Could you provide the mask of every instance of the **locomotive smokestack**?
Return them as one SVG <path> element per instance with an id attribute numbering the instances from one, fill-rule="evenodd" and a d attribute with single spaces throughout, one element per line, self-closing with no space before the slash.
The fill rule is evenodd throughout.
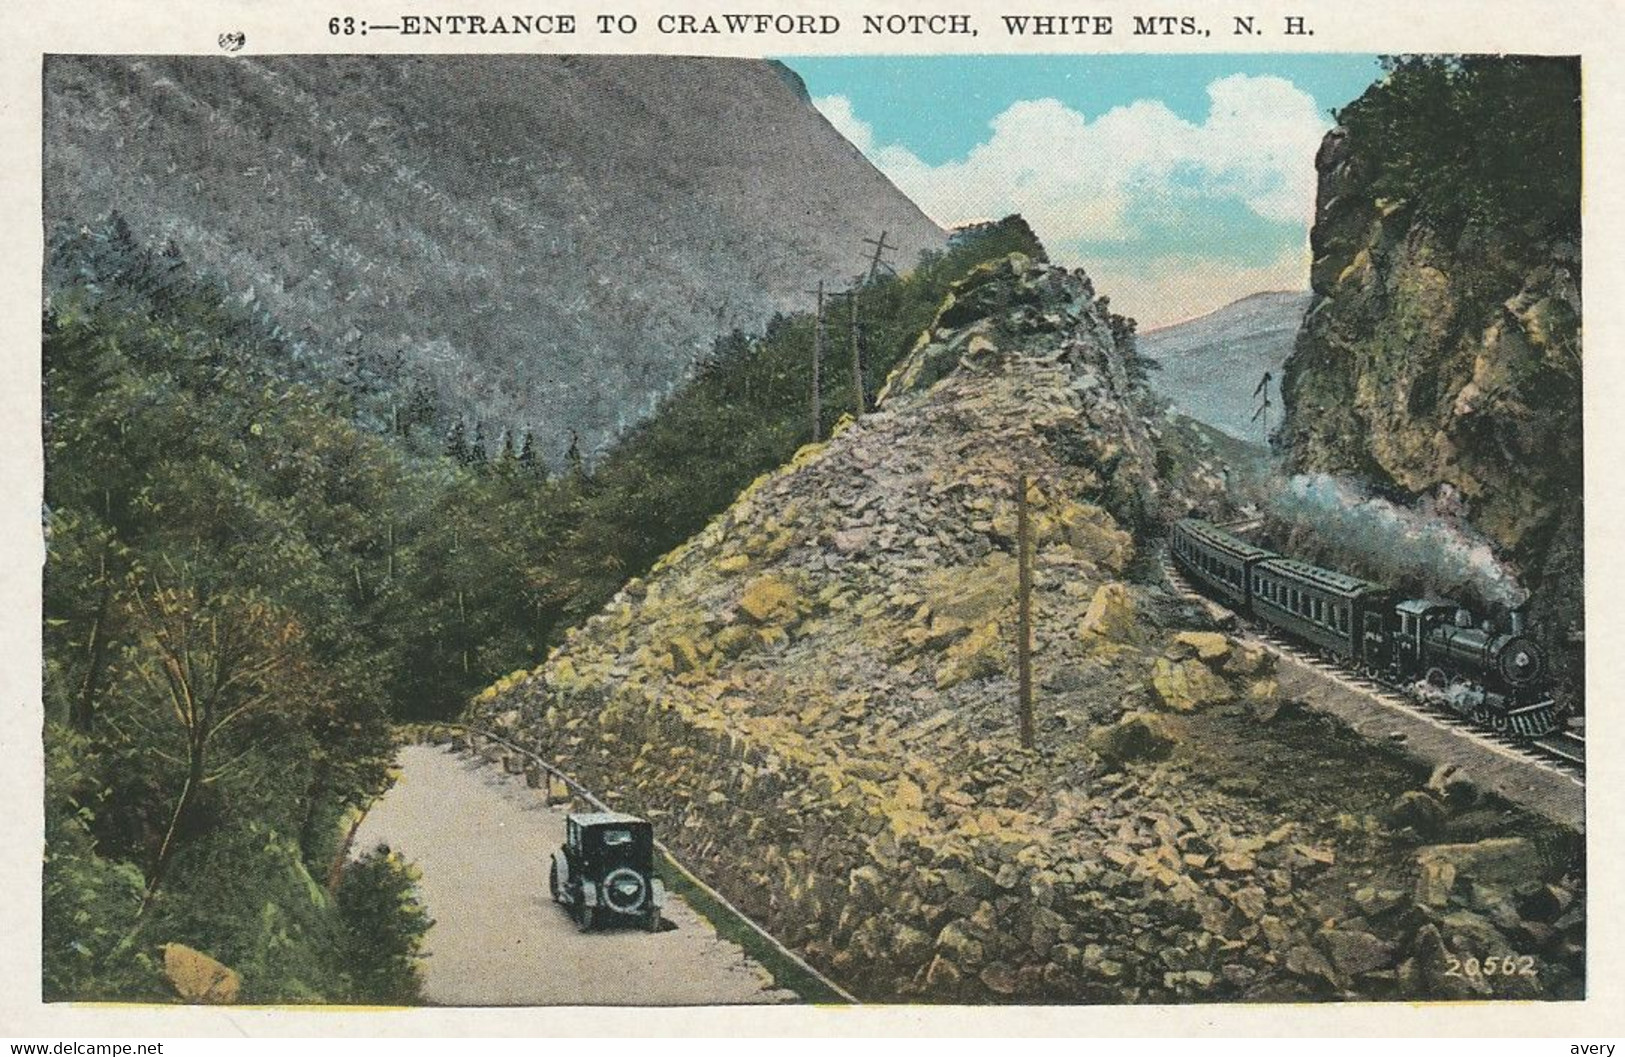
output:
<path id="1" fill-rule="evenodd" d="M 1510 622 L 1511 634 L 1516 635 L 1520 635 L 1524 633 L 1525 629 L 1525 615 L 1523 610 L 1519 609 L 1515 609 L 1510 614 Z"/>

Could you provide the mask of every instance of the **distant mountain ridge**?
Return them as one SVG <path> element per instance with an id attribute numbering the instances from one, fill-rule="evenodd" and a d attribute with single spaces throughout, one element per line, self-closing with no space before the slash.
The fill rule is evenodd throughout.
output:
<path id="1" fill-rule="evenodd" d="M 779 64 L 754 60 L 613 56 L 193 57 L 51 56 L 45 66 L 45 219 L 81 224 L 118 210 L 141 241 L 174 245 L 185 258 L 283 322 L 304 354 L 417 402 L 482 423 L 488 444 L 504 429 L 533 428 L 543 457 L 558 462 L 575 431 L 588 457 L 651 411 L 723 332 L 760 330 L 775 313 L 807 309 L 817 281 L 844 286 L 862 267 L 863 240 L 885 232 L 900 270 L 947 237 L 817 112 L 796 75 Z"/>
<path id="2" fill-rule="evenodd" d="M 1140 352 L 1162 365 L 1150 378 L 1155 391 L 1174 403 L 1176 410 L 1235 437 L 1260 444 L 1265 441 L 1262 420 L 1253 421 L 1260 403 L 1253 393 L 1266 370 L 1271 374 L 1272 423 L 1279 424 L 1282 406 L 1279 387 L 1282 367 L 1292 350 L 1296 333 L 1312 295 L 1307 291 L 1276 291 L 1253 294 L 1200 317 L 1142 333 L 1139 337 Z"/>

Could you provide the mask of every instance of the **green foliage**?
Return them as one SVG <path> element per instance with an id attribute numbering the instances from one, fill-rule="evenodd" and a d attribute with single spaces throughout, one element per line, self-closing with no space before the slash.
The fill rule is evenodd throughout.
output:
<path id="1" fill-rule="evenodd" d="M 349 1001 L 374 1004 L 406 1004 L 421 1000 L 421 981 L 418 963 L 425 934 L 432 923 L 416 895 L 417 870 L 383 844 L 348 866 L 336 897 L 342 929 L 335 958 L 346 974 L 346 994 Z"/>
<path id="2" fill-rule="evenodd" d="M 315 962 L 332 909 L 292 910 L 264 880 L 327 866 L 336 815 L 383 790 L 391 757 L 385 672 L 399 644 L 379 619 L 403 594 L 380 570 L 388 532 L 380 511 L 423 509 L 416 466 L 391 440 L 354 425 L 354 397 L 304 376 L 269 324 L 188 273 L 176 254 L 143 250 L 117 221 L 52 239 L 44 350 L 47 534 L 44 664 L 48 751 L 45 976 L 48 992 L 63 998 L 163 997 L 152 963 L 159 944 L 185 941 L 234 965 L 259 997 L 290 1000 L 336 994 L 338 979 Z M 251 921 L 259 940 L 230 930 Z"/>
<path id="3" fill-rule="evenodd" d="M 1371 192 L 1377 197 L 1408 203 L 1444 231 L 1455 236 L 1472 225 L 1511 230 L 1526 238 L 1574 237 L 1579 231 L 1580 155 L 1579 60 L 1565 57 L 1468 55 L 1391 57 L 1384 60 L 1387 76 L 1336 115 L 1364 158 L 1372 159 Z"/>
<path id="4" fill-rule="evenodd" d="M 158 974 L 151 957 L 119 946 L 136 923 L 146 881 L 137 866 L 98 855 L 90 830 L 106 792 L 94 778 L 99 763 L 90 740 L 63 728 L 52 728 L 46 742 L 45 855 L 43 866 L 42 934 L 43 994 L 46 1001 L 59 1001 L 90 995 L 121 995 L 134 998 L 160 995 Z"/>

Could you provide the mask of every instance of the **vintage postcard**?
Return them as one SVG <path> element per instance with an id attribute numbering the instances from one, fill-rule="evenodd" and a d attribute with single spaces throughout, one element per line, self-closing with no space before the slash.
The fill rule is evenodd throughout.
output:
<path id="1" fill-rule="evenodd" d="M 761 13 L 721 4 L 562 5 L 533 8 L 179 6 L 162 20 L 89 5 L 32 19 L 8 60 L 9 226 L 10 755 L 5 980 L 25 1033 L 85 1034 L 138 1020 L 158 1035 L 901 1030 L 1051 1032 L 1294 1032 L 1541 1035 L 1617 1030 L 1613 698 L 1609 367 L 1584 354 L 1620 337 L 1614 265 L 1618 6 L 1598 2 L 1539 18 L 1513 4 L 1348 10 L 1321 3 L 1071 9 L 803 4 Z"/>

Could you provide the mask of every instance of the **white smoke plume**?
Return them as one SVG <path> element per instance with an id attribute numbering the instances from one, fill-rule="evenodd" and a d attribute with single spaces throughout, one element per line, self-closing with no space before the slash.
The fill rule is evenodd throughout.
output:
<path id="1" fill-rule="evenodd" d="M 1295 537 L 1308 531 L 1332 553 L 1341 553 L 1360 563 L 1372 578 L 1390 581 L 1402 579 L 1420 584 L 1442 596 L 1512 608 L 1521 607 L 1529 598 L 1511 570 L 1495 556 L 1492 546 L 1446 510 L 1442 502 L 1426 503 L 1413 510 L 1373 495 L 1352 481 L 1318 473 L 1294 476 L 1286 481 L 1271 503 L 1273 514 L 1291 528 Z"/>

